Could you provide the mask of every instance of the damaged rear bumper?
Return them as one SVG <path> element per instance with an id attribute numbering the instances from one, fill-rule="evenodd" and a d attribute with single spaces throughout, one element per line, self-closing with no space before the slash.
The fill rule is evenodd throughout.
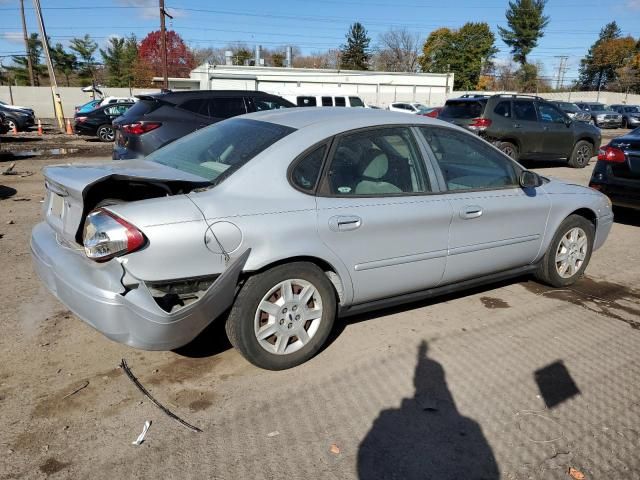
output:
<path id="1" fill-rule="evenodd" d="M 89 261 L 81 250 L 60 245 L 55 233 L 47 223 L 40 223 L 32 230 L 31 251 L 35 268 L 40 278 L 51 292 L 77 316 L 112 340 L 146 350 L 171 350 L 189 343 L 208 325 L 230 307 L 234 299 L 239 276 L 250 253 L 250 248 L 230 263 L 226 269 L 197 301 L 170 313 L 160 308 L 144 283 L 140 282 L 137 288 L 126 290 L 120 282 L 125 272 L 121 263 L 113 261 L 102 264 Z"/>

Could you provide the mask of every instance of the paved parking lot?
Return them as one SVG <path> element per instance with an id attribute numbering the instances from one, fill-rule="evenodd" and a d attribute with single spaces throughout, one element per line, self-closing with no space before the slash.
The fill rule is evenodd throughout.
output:
<path id="1" fill-rule="evenodd" d="M 41 166 L 60 161 L 34 158 L 18 161 L 16 170 L 35 174 L 0 177 L 0 184 L 17 190 L 13 196 L 0 201 L 0 251 L 5 278 L 1 287 L 0 384 L 0 478 L 161 478 L 270 479 L 287 478 L 384 479 L 567 479 L 569 467 L 577 469 L 590 479 L 640 479 L 640 288 L 640 217 L 620 211 L 607 244 L 594 254 L 586 277 L 572 288 L 554 291 L 527 278 L 341 321 L 332 340 L 319 356 L 296 369 L 272 373 L 251 367 L 227 343 L 220 328 L 215 325 L 193 345 L 178 352 L 142 352 L 111 342 L 77 319 L 43 289 L 31 268 L 28 241 L 30 229 L 39 219 L 42 195 Z M 195 434 L 164 415 L 134 387 L 118 366 L 122 357 L 158 400 L 204 432 Z M 559 164 L 528 165 L 543 174 L 586 184 L 592 167 L 576 171 Z M 147 419 L 153 421 L 144 444 L 131 445 Z"/>

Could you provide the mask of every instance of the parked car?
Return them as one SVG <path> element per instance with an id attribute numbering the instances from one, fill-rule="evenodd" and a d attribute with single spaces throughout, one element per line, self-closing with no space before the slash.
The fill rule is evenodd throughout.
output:
<path id="1" fill-rule="evenodd" d="M 539 97 L 523 95 L 502 95 L 448 99 L 438 118 L 458 125 L 477 133 L 515 160 L 536 160 L 567 159 L 569 166 L 576 168 L 584 168 L 601 144 L 601 133 L 597 128 L 586 123 L 573 121 L 553 104 Z"/>
<path id="2" fill-rule="evenodd" d="M 640 210 L 640 127 L 627 134 L 614 139 L 607 145 L 601 148 L 598 155 L 598 160 L 592 173 L 589 186 L 607 195 L 615 205 Z"/>
<path id="3" fill-rule="evenodd" d="M 126 103 L 117 103 L 99 107 L 87 113 L 78 113 L 75 117 L 74 131 L 79 135 L 92 136 L 97 136 L 100 141 L 107 142 L 113 142 L 115 138 L 114 130 L 112 123 L 114 120 L 127 112 L 134 103 L 128 102 Z"/>
<path id="4" fill-rule="evenodd" d="M 570 118 L 575 121 L 590 122 L 592 116 L 587 112 L 582 110 L 575 104 L 570 102 L 558 101 L 551 101 L 551 103 L 558 107 L 561 110 Z"/>
<path id="5" fill-rule="evenodd" d="M 5 116 L 5 122 L 10 130 L 16 129 L 18 131 L 24 131 L 35 124 L 35 120 L 34 111 L 29 108 L 18 107 L 13 105 L 8 105 L 7 103 L 0 101 L 0 110 Z"/>
<path id="6" fill-rule="evenodd" d="M 477 136 L 432 118 L 363 109 L 287 109 L 274 112 L 259 112 L 222 121 L 176 141 L 140 160 L 100 164 L 45 167 L 45 221 L 33 227 L 31 246 L 36 269 L 46 286 L 76 315 L 112 339 L 143 349 L 174 349 L 190 342 L 217 317 L 223 318 L 230 341 L 251 362 L 266 369 L 288 369 L 309 359 L 324 345 L 337 315 L 347 316 L 529 273 L 555 287 L 569 287 L 584 273 L 592 253 L 604 243 L 613 222 L 610 201 L 596 190 L 539 176 L 526 169 Z"/>
<path id="7" fill-rule="evenodd" d="M 257 91 L 232 90 L 226 91 L 205 91 L 172 92 L 137 96 L 140 100 L 124 115 L 113 122 L 116 137 L 112 155 L 114 160 L 139 158 L 148 154 L 191 132 L 222 120 L 249 112 L 294 107 L 292 103 L 280 97 Z"/>
<path id="8" fill-rule="evenodd" d="M 588 113 L 591 116 L 590 123 L 602 128 L 606 127 L 613 128 L 620 128 L 623 124 L 622 115 L 604 105 L 604 104 L 592 102 L 576 102 L 576 105 L 582 110 Z"/>
<path id="9" fill-rule="evenodd" d="M 623 128 L 635 128 L 640 126 L 640 106 L 636 105 L 611 105 L 610 109 L 622 115 Z"/>
<path id="10" fill-rule="evenodd" d="M 82 105 L 78 106 L 75 107 L 75 113 L 87 113 L 93 110 L 98 107 L 101 101 L 101 99 L 95 99 L 89 101 Z"/>
<path id="11" fill-rule="evenodd" d="M 5 120 L 5 116 L 3 112 L 1 110 L 0 112 L 0 134 L 4 134 L 8 132 L 9 130 L 9 128 Z"/>
<path id="12" fill-rule="evenodd" d="M 283 94 L 282 97 L 299 107 L 347 107 L 366 108 L 365 104 L 359 96 L 339 94 L 337 95 L 325 93 L 321 94 L 316 94 L 294 95 Z"/>
<path id="13" fill-rule="evenodd" d="M 394 102 L 389 105 L 388 110 L 397 112 L 415 114 L 425 114 L 431 109 L 425 105 L 418 102 Z"/>

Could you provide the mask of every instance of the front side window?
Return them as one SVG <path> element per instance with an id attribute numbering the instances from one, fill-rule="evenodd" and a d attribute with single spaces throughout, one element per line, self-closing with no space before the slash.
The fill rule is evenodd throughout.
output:
<path id="1" fill-rule="evenodd" d="M 491 147 L 486 142 L 466 133 L 447 128 L 421 127 L 421 131 L 434 154 L 449 191 L 488 189 L 493 189 L 517 186 L 518 182 L 515 168 L 513 163 Z"/>
<path id="2" fill-rule="evenodd" d="M 551 105 L 546 103 L 538 103 L 538 108 L 540 116 L 541 121 L 547 123 L 565 123 L 565 117 L 558 109 Z"/>
<path id="3" fill-rule="evenodd" d="M 147 156 L 146 160 L 156 162 L 203 178 L 212 182 L 216 182 L 222 180 L 263 151 L 295 130 L 278 124 L 239 118 L 220 122 L 208 127 L 196 131 L 159 149 Z"/>
<path id="4" fill-rule="evenodd" d="M 513 104 L 514 115 L 515 119 L 525 121 L 537 121 L 537 117 L 534 104 L 532 101 L 514 101 Z"/>
<path id="5" fill-rule="evenodd" d="M 349 99 L 351 107 L 364 107 L 364 103 L 363 102 L 360 98 L 356 96 L 351 96 L 353 97 L 349 97 Z"/>
<path id="6" fill-rule="evenodd" d="M 300 189 L 309 192 L 314 190 L 320 174 L 324 157 L 327 147 L 326 145 L 322 145 L 304 156 L 303 158 L 296 163 L 291 173 L 291 179 L 294 185 Z"/>
<path id="7" fill-rule="evenodd" d="M 403 127 L 395 127 L 368 130 L 342 136 L 338 139 L 328 173 L 328 187 L 330 194 L 340 196 L 383 196 L 427 192 L 431 191 L 426 175 L 422 159 L 410 129 Z"/>
<path id="8" fill-rule="evenodd" d="M 346 106 L 346 102 L 345 97 L 335 97 L 335 106 L 338 107 L 344 107 Z"/>

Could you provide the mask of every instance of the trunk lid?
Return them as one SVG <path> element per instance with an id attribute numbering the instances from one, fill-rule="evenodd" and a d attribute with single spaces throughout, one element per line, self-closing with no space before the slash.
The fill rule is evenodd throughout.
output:
<path id="1" fill-rule="evenodd" d="M 635 179 L 640 179 L 640 129 L 639 129 L 624 136 L 612 140 L 610 144 L 613 147 L 619 148 L 625 152 L 627 161 L 624 163 L 611 165 L 612 174 L 617 177 Z"/>
<path id="2" fill-rule="evenodd" d="M 77 242 L 77 235 L 87 213 L 97 203 L 95 197 L 91 198 L 90 205 L 86 201 L 89 190 L 99 184 L 108 180 L 127 183 L 148 184 L 158 190 L 166 189 L 164 195 L 170 195 L 174 189 L 170 187 L 190 190 L 199 187 L 209 185 L 206 179 L 156 163 L 143 160 L 131 160 L 103 164 L 65 165 L 50 166 L 43 169 L 46 192 L 43 208 L 43 214 L 47 222 L 61 237 L 69 242 Z M 150 194 L 148 198 L 163 195 Z M 103 198 L 111 198 L 107 193 Z M 127 189 L 126 184 L 121 187 Z"/>

